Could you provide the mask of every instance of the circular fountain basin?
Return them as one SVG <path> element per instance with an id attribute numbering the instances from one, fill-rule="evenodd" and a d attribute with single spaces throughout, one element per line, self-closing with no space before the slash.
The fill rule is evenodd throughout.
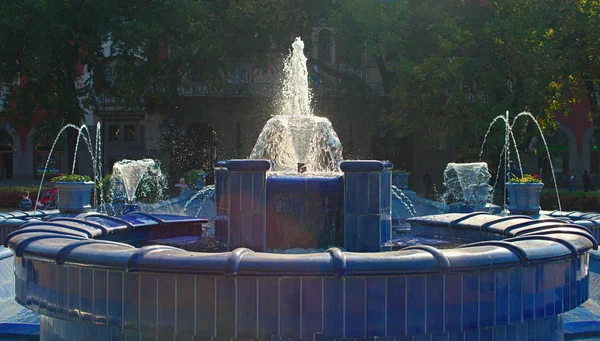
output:
<path id="1" fill-rule="evenodd" d="M 61 227 L 40 222 L 27 225 L 9 236 L 5 243 L 15 254 L 15 299 L 22 305 L 42 315 L 41 334 L 45 340 L 106 340 L 123 338 L 182 339 L 198 338 L 257 339 L 305 339 L 332 340 L 341 338 L 406 337 L 429 340 L 454 338 L 484 340 L 562 340 L 562 321 L 560 315 L 587 300 L 589 251 L 597 248 L 597 243 L 585 227 L 560 221 L 540 221 L 525 217 L 502 217 L 483 214 L 450 214 L 409 220 L 416 232 L 423 234 L 460 236 L 482 241 L 457 248 L 440 250 L 420 245 L 398 251 L 375 253 L 352 253 L 333 248 L 321 253 L 291 255 L 259 253 L 243 248 L 221 253 L 199 253 L 158 245 L 137 248 L 123 242 L 189 234 L 203 222 L 186 217 L 177 218 L 136 213 L 117 218 L 94 214 L 60 221 Z"/>

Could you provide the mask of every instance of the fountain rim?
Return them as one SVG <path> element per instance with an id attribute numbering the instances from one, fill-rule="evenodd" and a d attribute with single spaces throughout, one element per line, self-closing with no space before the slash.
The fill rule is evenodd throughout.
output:
<path id="1" fill-rule="evenodd" d="M 544 264 L 565 259 L 576 258 L 598 247 L 593 235 L 584 227 L 573 229 L 574 224 L 556 222 L 547 227 L 531 226 L 531 232 L 524 235 L 528 225 L 537 225 L 544 221 L 525 216 L 512 216 L 511 219 L 521 219 L 525 229 L 519 236 L 503 235 L 510 238 L 503 241 L 491 240 L 463 245 L 458 248 L 440 250 L 422 246 L 410 247 L 402 250 L 370 253 L 344 252 L 338 248 L 331 248 L 325 252 L 291 255 L 256 252 L 246 248 L 240 248 L 229 252 L 215 253 L 192 252 L 173 247 L 155 245 L 138 248 L 122 242 L 103 240 L 110 232 L 97 231 L 91 235 L 77 230 L 87 223 L 83 215 L 80 225 L 71 227 L 65 222 L 60 230 L 47 222 L 32 223 L 10 234 L 3 243 L 12 250 L 16 257 L 32 258 L 54 263 L 125 271 L 129 272 L 194 274 L 224 276 L 315 276 L 338 277 L 342 276 L 399 275 L 478 271 L 527 266 L 531 264 Z M 470 214 L 447 214 L 410 219 L 410 223 L 430 225 L 440 229 L 469 230 L 484 231 L 481 226 L 474 227 L 464 222 L 477 216 L 488 224 L 506 222 L 507 218 L 477 212 Z M 113 233 L 131 234 L 134 229 L 128 226 Z M 485 229 L 488 234 L 504 235 L 492 229 Z M 89 223 L 85 228 L 91 230 L 99 229 Z M 148 218 L 153 215 L 142 214 Z"/>

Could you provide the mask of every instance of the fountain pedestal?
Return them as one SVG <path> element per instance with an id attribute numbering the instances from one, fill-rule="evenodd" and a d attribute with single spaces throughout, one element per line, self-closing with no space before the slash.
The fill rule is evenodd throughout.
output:
<path id="1" fill-rule="evenodd" d="M 391 173 L 393 166 L 389 161 L 345 161 L 339 166 L 344 173 L 344 246 L 347 251 L 358 252 L 377 252 L 382 251 L 382 245 L 390 240 L 392 235 L 391 206 Z"/>
<path id="2" fill-rule="evenodd" d="M 219 241 L 227 244 L 230 251 L 240 247 L 246 247 L 256 251 L 266 251 L 266 171 L 270 169 L 271 163 L 266 160 L 228 160 L 215 163 L 215 178 L 216 182 L 215 195 L 216 210 L 217 218 L 215 222 L 215 238 Z"/>

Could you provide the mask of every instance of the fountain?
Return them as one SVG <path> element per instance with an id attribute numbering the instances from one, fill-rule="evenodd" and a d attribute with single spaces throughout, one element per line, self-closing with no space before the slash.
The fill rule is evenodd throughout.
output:
<path id="1" fill-rule="evenodd" d="M 406 339 L 415 340 L 563 340 L 563 315 L 588 299 L 590 251 L 598 248 L 592 230 L 600 230 L 600 216 L 586 228 L 569 221 L 554 219 L 541 220 L 523 216 L 498 216 L 480 212 L 447 214 L 410 218 L 411 234 L 403 243 L 395 242 L 391 229 L 392 186 L 390 162 L 373 160 L 341 161 L 341 145 L 332 128 L 316 139 L 293 139 L 292 131 L 302 133 L 332 124 L 311 115 L 309 88 L 299 81 L 285 86 L 283 90 L 303 95 L 281 107 L 296 115 L 283 115 L 266 126 L 250 159 L 218 161 L 215 165 L 215 245 L 198 249 L 206 220 L 191 217 L 131 212 L 119 217 L 90 213 L 73 218 L 59 217 L 45 221 L 32 222 L 11 233 L 4 243 L 14 253 L 15 301 L 40 315 L 40 333 L 43 340 L 183 339 L 272 340 Z M 448 186 L 461 185 L 460 195 L 464 202 L 482 204 L 489 191 L 484 164 L 453 165 L 448 172 Z M 293 56 L 286 72 L 301 70 L 304 56 Z M 303 122 L 295 130 L 281 130 L 279 124 Z M 280 138 L 285 149 L 266 137 Z M 420 246 L 425 237 L 436 242 Z M 301 50 L 301 41 L 295 41 L 294 51 Z M 288 250 L 299 245 L 307 250 Z"/>
<path id="2" fill-rule="evenodd" d="M 443 197 L 444 201 L 451 206 L 451 211 L 455 210 L 462 213 L 472 212 L 476 210 L 485 210 L 486 206 L 491 200 L 492 187 L 488 184 L 491 178 L 487 164 L 483 162 L 477 163 L 449 163 L 444 172 L 444 183 L 446 191 Z"/>

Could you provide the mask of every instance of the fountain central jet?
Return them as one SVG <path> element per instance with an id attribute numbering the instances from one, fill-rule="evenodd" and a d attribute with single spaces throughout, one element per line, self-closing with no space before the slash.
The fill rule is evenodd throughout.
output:
<path id="1" fill-rule="evenodd" d="M 265 159 L 272 160 L 273 164 L 272 170 L 282 172 L 297 172 L 299 163 L 303 165 L 307 172 L 337 172 L 342 158 L 342 145 L 328 118 L 313 116 L 311 101 L 312 95 L 309 87 L 308 74 L 306 63 L 307 59 L 304 54 L 304 42 L 298 37 L 292 46 L 292 53 L 285 61 L 280 113 L 268 120 L 257 140 L 249 159 Z"/>

